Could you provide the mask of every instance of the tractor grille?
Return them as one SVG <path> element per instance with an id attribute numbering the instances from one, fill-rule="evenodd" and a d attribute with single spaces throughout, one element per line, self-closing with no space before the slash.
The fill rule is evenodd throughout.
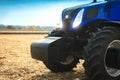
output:
<path id="1" fill-rule="evenodd" d="M 64 31 L 70 31 L 70 28 L 71 20 L 66 20 L 68 19 L 64 20 L 63 27 L 64 25 Z"/>
<path id="2" fill-rule="evenodd" d="M 70 29 L 72 18 L 74 14 L 74 12 L 79 8 L 73 9 L 75 8 L 69 8 L 68 10 L 67 8 L 62 16 L 63 20 L 63 25 L 64 31 L 70 31 Z"/>
<path id="3" fill-rule="evenodd" d="M 96 6 L 88 8 L 86 12 L 85 13 L 84 21 L 98 16 L 99 8 L 99 6 Z"/>

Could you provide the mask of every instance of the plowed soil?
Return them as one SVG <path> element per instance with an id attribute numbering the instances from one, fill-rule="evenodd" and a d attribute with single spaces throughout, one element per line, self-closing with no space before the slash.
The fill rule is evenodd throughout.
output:
<path id="1" fill-rule="evenodd" d="M 86 80 L 86 75 L 84 74 L 84 70 L 81 64 L 84 62 L 82 60 L 77 66 L 77 67 L 72 70 L 74 71 L 62 73 L 54 73 L 47 69 L 43 63 L 41 61 L 35 60 L 31 58 L 30 49 L 30 45 L 33 41 L 38 40 L 42 38 L 44 38 L 45 34 L 37 35 L 34 34 L 30 35 L 22 35 L 24 34 L 18 35 L 14 35 L 16 34 L 11 35 L 7 35 L 1 34 L 0 37 L 0 80 Z"/>

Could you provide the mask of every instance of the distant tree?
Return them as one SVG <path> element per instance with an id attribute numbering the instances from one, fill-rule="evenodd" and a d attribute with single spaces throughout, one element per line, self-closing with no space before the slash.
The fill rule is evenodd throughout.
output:
<path id="1" fill-rule="evenodd" d="M 22 29 L 22 26 L 17 26 L 17 29 Z"/>
<path id="2" fill-rule="evenodd" d="M 16 29 L 15 26 L 11 25 L 9 25 L 8 24 L 7 29 Z"/>
<path id="3" fill-rule="evenodd" d="M 36 26 L 35 25 L 31 25 L 26 27 L 28 28 L 26 29 L 31 30 L 36 30 Z"/>

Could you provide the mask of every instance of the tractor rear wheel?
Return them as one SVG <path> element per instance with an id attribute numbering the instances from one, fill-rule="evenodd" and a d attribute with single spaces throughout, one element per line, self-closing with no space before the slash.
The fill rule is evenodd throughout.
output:
<path id="1" fill-rule="evenodd" d="M 85 61 L 83 65 L 85 69 L 85 73 L 88 75 L 89 79 L 90 80 L 120 80 L 120 68 L 115 68 L 117 67 L 115 66 L 120 64 L 118 55 L 120 55 L 120 28 L 114 27 L 104 27 L 100 30 L 97 31 L 99 32 L 94 33 L 92 36 L 88 41 L 88 43 L 86 47 L 85 48 L 86 51 L 85 56 Z"/>

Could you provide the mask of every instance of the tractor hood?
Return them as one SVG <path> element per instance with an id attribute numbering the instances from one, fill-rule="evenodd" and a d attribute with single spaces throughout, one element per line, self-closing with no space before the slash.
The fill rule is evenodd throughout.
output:
<path id="1" fill-rule="evenodd" d="M 74 14 L 74 12 L 87 6 L 88 5 L 90 4 L 86 4 L 84 5 L 80 5 L 72 7 L 67 8 L 63 10 L 62 17 L 63 20 L 66 19 L 66 14 L 67 15 L 69 16 L 67 19 L 71 19 Z"/>
<path id="2" fill-rule="evenodd" d="M 77 10 L 80 10 L 88 7 L 92 7 L 98 5 L 102 3 L 105 3 L 106 1 L 102 2 L 98 2 L 94 3 L 93 2 L 91 3 L 80 5 L 79 5 L 72 7 L 67 8 L 63 10 L 62 15 L 62 19 L 66 19 L 65 18 L 66 15 L 70 16 L 69 19 L 72 18 L 72 17 Z"/>
<path id="3" fill-rule="evenodd" d="M 97 2 L 93 3 L 93 2 L 88 4 L 80 5 L 68 8 L 64 9 L 62 13 L 62 18 L 63 26 L 63 30 L 68 31 L 74 30 L 73 26 L 73 22 L 74 22 L 77 15 L 82 9 L 83 11 L 82 15 L 83 14 L 85 15 L 80 18 L 82 18 L 81 21 L 80 23 L 79 26 L 82 26 L 80 24 L 83 23 L 83 21 L 82 20 L 85 19 L 87 20 L 88 19 L 88 15 L 90 15 L 88 12 L 87 14 L 83 13 L 86 12 L 88 9 L 88 8 L 92 8 L 90 9 L 89 10 L 90 13 L 91 10 L 96 11 L 96 14 L 91 14 L 93 15 L 97 15 L 98 11 L 100 6 L 98 5 L 101 5 L 107 2 L 108 1 L 105 1 L 101 2 Z"/>

